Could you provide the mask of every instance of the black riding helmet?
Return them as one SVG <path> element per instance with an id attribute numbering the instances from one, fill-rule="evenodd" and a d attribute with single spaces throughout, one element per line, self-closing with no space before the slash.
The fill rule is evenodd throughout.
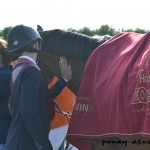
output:
<path id="1" fill-rule="evenodd" d="M 8 35 L 8 50 L 10 53 L 17 52 L 33 44 L 33 42 L 38 41 L 39 43 L 39 45 L 40 49 L 38 50 L 33 49 L 32 52 L 36 52 L 40 51 L 41 47 L 41 43 L 42 39 L 38 32 L 32 28 L 27 26 L 22 25 L 18 25 L 14 27 L 10 30 L 10 31 Z"/>

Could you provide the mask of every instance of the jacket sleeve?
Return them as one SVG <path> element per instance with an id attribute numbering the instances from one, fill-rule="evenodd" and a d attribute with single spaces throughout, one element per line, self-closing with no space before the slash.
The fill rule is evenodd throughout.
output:
<path id="1" fill-rule="evenodd" d="M 10 93 L 10 80 L 11 74 L 7 73 L 3 74 L 5 73 L 0 73 L 0 99 L 1 99 Z"/>
<path id="2" fill-rule="evenodd" d="M 41 85 L 42 79 L 39 72 L 36 68 L 32 67 L 33 68 L 30 68 L 26 71 L 24 73 L 22 77 L 21 84 L 21 100 L 20 104 L 21 108 L 21 119 L 22 119 L 25 126 L 29 132 L 32 136 L 36 145 L 39 150 L 51 150 L 53 149 L 51 144 L 48 138 L 48 129 L 45 129 L 39 117 L 39 114 L 38 114 L 40 107 L 40 98 L 39 96 L 40 90 L 44 90 L 45 89 L 41 89 Z"/>
<path id="3" fill-rule="evenodd" d="M 60 78 L 49 90 L 49 95 L 50 99 L 54 99 L 60 94 L 62 90 L 67 84 L 67 82 L 62 78 Z"/>

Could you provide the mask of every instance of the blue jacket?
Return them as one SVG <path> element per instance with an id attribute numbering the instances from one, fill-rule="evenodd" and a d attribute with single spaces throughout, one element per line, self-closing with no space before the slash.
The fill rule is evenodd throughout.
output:
<path id="1" fill-rule="evenodd" d="M 7 135 L 8 134 L 8 130 L 10 126 L 11 119 L 8 107 L 8 101 L 10 94 L 10 79 L 13 68 L 10 66 L 4 66 L 0 68 L 0 144 L 5 144 Z"/>
<path id="2" fill-rule="evenodd" d="M 52 115 L 52 114 L 54 110 L 54 106 L 50 105 L 49 102 L 50 102 L 49 98 L 55 98 L 60 91 L 61 91 L 64 86 L 66 86 L 66 82 L 62 79 L 60 79 L 58 83 L 48 92 L 48 89 L 47 84 L 43 76 L 39 70 L 35 67 L 31 65 L 28 64 L 21 72 L 17 77 L 13 84 L 12 89 L 11 103 L 12 113 L 12 122 L 9 131 L 6 144 L 6 149 L 4 150 L 52 150 L 52 147 L 50 142 L 48 138 L 48 133 L 49 121 L 53 118 L 49 116 Z M 20 64 L 20 65 L 21 66 L 24 63 Z M 19 67 L 19 65 L 18 63 L 18 66 L 15 68 Z"/>

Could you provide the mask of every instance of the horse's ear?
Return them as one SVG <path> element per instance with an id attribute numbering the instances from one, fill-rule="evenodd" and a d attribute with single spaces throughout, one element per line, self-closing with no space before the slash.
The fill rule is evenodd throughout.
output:
<path id="1" fill-rule="evenodd" d="M 37 30 L 38 32 L 42 32 L 43 30 L 43 28 L 39 25 L 37 25 Z"/>

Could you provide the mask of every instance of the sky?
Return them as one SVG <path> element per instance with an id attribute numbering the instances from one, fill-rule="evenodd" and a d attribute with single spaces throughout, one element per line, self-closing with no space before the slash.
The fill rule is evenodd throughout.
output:
<path id="1" fill-rule="evenodd" d="M 139 28 L 147 30 L 150 30 L 150 11 L 149 0 L 1 0 L 0 5 L 0 30 L 4 30 L 4 27 L 13 26 L 20 24 L 28 25 L 36 29 L 37 24 L 41 25 L 44 30 L 61 29 L 65 29 L 72 28 L 78 30 L 84 27 L 88 27 L 92 30 L 99 29 L 101 26 L 106 24 L 113 28 L 117 30 L 126 29 L 134 29 Z"/>

